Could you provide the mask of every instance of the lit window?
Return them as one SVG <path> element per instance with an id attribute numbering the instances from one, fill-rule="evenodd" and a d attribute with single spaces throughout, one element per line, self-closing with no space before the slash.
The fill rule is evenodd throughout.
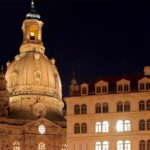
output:
<path id="1" fill-rule="evenodd" d="M 129 120 L 125 120 L 124 123 L 124 131 L 131 131 L 131 122 Z"/>
<path id="2" fill-rule="evenodd" d="M 144 83 L 140 83 L 140 90 L 144 90 L 145 88 Z"/>
<path id="3" fill-rule="evenodd" d="M 145 120 L 140 120 L 139 123 L 139 130 L 145 130 Z"/>
<path id="4" fill-rule="evenodd" d="M 109 125 L 108 121 L 103 121 L 102 126 L 102 132 L 109 132 Z"/>
<path id="5" fill-rule="evenodd" d="M 142 139 L 139 143 L 139 150 L 145 150 L 145 141 L 143 140 Z"/>
<path id="6" fill-rule="evenodd" d="M 147 122 L 147 130 L 150 130 L 150 119 L 148 119 Z"/>
<path id="7" fill-rule="evenodd" d="M 117 144 L 117 150 L 124 150 L 123 145 L 123 141 L 118 141 Z"/>
<path id="8" fill-rule="evenodd" d="M 145 103 L 142 99 L 139 103 L 139 110 L 141 111 L 145 110 Z"/>
<path id="9" fill-rule="evenodd" d="M 146 83 L 146 90 L 150 90 L 150 83 Z"/>
<path id="10" fill-rule="evenodd" d="M 35 40 L 35 36 L 34 32 L 30 32 L 30 40 Z"/>
<path id="11" fill-rule="evenodd" d="M 87 112 L 87 108 L 86 104 L 82 104 L 81 109 L 81 114 L 86 114 Z"/>
<path id="12" fill-rule="evenodd" d="M 103 105 L 103 113 L 107 113 L 108 111 L 108 105 L 109 104 L 105 103 Z"/>
<path id="13" fill-rule="evenodd" d="M 80 106 L 79 105 L 75 105 L 74 108 L 74 114 L 80 114 Z"/>
<path id="14" fill-rule="evenodd" d="M 130 110 L 130 102 L 126 101 L 124 104 L 124 112 L 129 112 Z"/>
<path id="15" fill-rule="evenodd" d="M 101 113 L 101 104 L 99 103 L 98 102 L 95 106 L 95 113 Z"/>
<path id="16" fill-rule="evenodd" d="M 118 120 L 116 126 L 116 127 L 117 132 L 122 132 L 123 130 L 123 121 L 122 120 Z"/>
<path id="17" fill-rule="evenodd" d="M 87 124 L 86 123 L 82 123 L 81 126 L 81 133 L 87 133 Z"/>
<path id="18" fill-rule="evenodd" d="M 146 110 L 150 110 L 150 100 L 147 100 L 146 105 Z"/>
<path id="19" fill-rule="evenodd" d="M 38 150 L 46 150 L 45 145 L 45 143 L 41 142 L 38 144 Z"/>
<path id="20" fill-rule="evenodd" d="M 125 141 L 124 144 L 124 150 L 131 150 L 131 142 L 129 141 Z"/>
<path id="21" fill-rule="evenodd" d="M 67 144 L 63 144 L 61 150 L 67 150 Z"/>
<path id="22" fill-rule="evenodd" d="M 122 102 L 118 102 L 117 105 L 117 112 L 123 112 L 123 103 Z"/>
<path id="23" fill-rule="evenodd" d="M 109 142 L 105 141 L 103 143 L 103 150 L 109 150 Z"/>
<path id="24" fill-rule="evenodd" d="M 20 143 L 17 141 L 16 140 L 13 144 L 13 150 L 20 150 L 21 148 L 20 147 Z"/>
<path id="25" fill-rule="evenodd" d="M 40 125 L 38 129 L 40 134 L 44 134 L 46 131 L 46 129 L 44 125 Z"/>
<path id="26" fill-rule="evenodd" d="M 95 132 L 97 133 L 101 132 L 101 127 L 102 129 L 101 122 L 96 122 L 95 127 Z"/>
<path id="27" fill-rule="evenodd" d="M 102 150 L 101 147 L 101 142 L 96 142 L 95 149 L 96 150 Z"/>
<path id="28" fill-rule="evenodd" d="M 80 124 L 76 123 L 74 126 L 74 133 L 78 134 L 79 132 L 80 134 Z"/>

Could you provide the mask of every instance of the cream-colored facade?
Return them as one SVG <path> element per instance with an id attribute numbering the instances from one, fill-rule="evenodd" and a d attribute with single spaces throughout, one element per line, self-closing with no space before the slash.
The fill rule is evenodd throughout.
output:
<path id="1" fill-rule="evenodd" d="M 104 77 L 99 79 L 91 84 L 85 83 L 78 85 L 74 78 L 71 83 L 70 88 L 70 96 L 66 97 L 65 100 L 67 104 L 67 140 L 68 150 L 150 150 L 150 85 L 150 76 L 149 72 L 150 67 L 145 67 L 145 72 L 141 75 L 130 76 L 108 77 Z M 80 87 L 78 88 L 72 88 L 74 87 Z"/>

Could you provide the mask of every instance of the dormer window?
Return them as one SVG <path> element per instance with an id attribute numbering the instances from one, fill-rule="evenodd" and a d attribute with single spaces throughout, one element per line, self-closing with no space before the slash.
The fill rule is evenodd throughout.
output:
<path id="1" fill-rule="evenodd" d="M 124 92 L 130 92 L 130 81 L 129 81 L 125 79 L 121 79 L 121 80 L 117 82 L 117 92 L 121 92 L 119 93 Z"/>
<path id="2" fill-rule="evenodd" d="M 150 83 L 146 83 L 146 90 L 150 90 Z"/>
<path id="3" fill-rule="evenodd" d="M 140 80 L 138 82 L 139 91 L 141 91 L 150 90 L 150 79 L 146 77 L 145 77 Z"/>
<path id="4" fill-rule="evenodd" d="M 88 93 L 88 84 L 84 83 L 81 85 L 81 95 L 87 95 Z"/>
<path id="5" fill-rule="evenodd" d="M 129 86 L 130 85 L 126 84 L 124 86 L 124 92 L 128 92 L 129 90 Z"/>
<path id="6" fill-rule="evenodd" d="M 97 94 L 101 94 L 108 93 L 108 83 L 104 81 L 100 80 L 102 81 L 97 82 L 95 85 L 95 93 Z"/>
<path id="7" fill-rule="evenodd" d="M 144 90 L 145 89 L 144 84 L 145 83 L 140 83 L 140 90 Z"/>
<path id="8" fill-rule="evenodd" d="M 122 85 L 118 85 L 118 92 L 122 92 L 123 90 L 123 89 Z"/>

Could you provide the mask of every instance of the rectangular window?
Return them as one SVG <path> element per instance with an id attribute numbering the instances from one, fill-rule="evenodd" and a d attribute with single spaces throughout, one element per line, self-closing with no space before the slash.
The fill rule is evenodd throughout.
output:
<path id="1" fill-rule="evenodd" d="M 123 90 L 122 85 L 118 85 L 118 92 L 122 92 Z"/>
<path id="2" fill-rule="evenodd" d="M 101 87 L 99 86 L 97 87 L 96 88 L 96 93 L 101 93 Z"/>
<path id="3" fill-rule="evenodd" d="M 103 93 L 107 93 L 107 86 L 102 86 L 102 91 Z"/>
<path id="4" fill-rule="evenodd" d="M 150 90 L 150 83 L 146 83 L 146 90 Z"/>
<path id="5" fill-rule="evenodd" d="M 140 83 L 140 90 L 144 90 L 145 88 L 144 87 L 144 83 Z"/>
<path id="6" fill-rule="evenodd" d="M 129 86 L 130 85 L 126 84 L 124 86 L 124 92 L 128 92 L 129 90 Z"/>
<path id="7" fill-rule="evenodd" d="M 82 89 L 82 94 L 87 94 L 87 89 L 88 88 L 84 87 Z"/>

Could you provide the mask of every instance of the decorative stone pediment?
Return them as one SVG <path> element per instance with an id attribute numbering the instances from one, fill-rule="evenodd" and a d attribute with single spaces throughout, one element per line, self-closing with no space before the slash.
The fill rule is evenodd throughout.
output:
<path id="1" fill-rule="evenodd" d="M 95 82 L 95 86 L 100 86 L 104 85 L 107 86 L 108 84 L 109 83 L 103 80 L 98 81 L 96 84 Z"/>
<path id="2" fill-rule="evenodd" d="M 123 79 L 120 80 L 115 83 L 119 84 L 129 84 L 130 82 L 130 81 L 123 78 Z"/>
<path id="3" fill-rule="evenodd" d="M 150 82 L 150 79 L 146 77 L 144 77 L 137 82 L 142 83 Z"/>

